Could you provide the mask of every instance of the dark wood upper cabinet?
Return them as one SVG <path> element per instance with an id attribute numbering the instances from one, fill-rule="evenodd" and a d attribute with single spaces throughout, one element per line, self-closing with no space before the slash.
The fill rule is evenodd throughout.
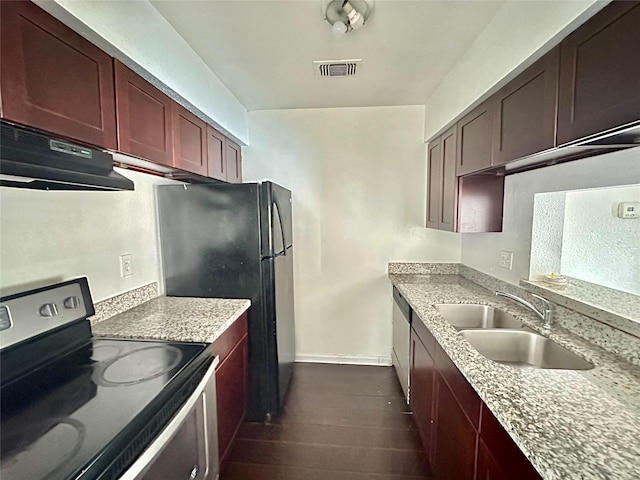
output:
<path id="1" fill-rule="evenodd" d="M 219 180 L 226 181 L 227 179 L 226 153 L 225 136 L 223 135 L 212 127 L 207 124 L 207 150 L 208 176 Z"/>
<path id="2" fill-rule="evenodd" d="M 205 176 L 207 175 L 207 124 L 180 105 L 173 101 L 172 106 L 173 139 L 174 157 L 173 163 L 174 167 Z"/>
<path id="3" fill-rule="evenodd" d="M 0 64 L 0 89 L 2 93 L 1 109 L 3 118 L 18 123 L 105 148 L 113 149 L 117 148 L 113 67 L 111 57 L 31 2 L 21 1 L 1 1 L 0 6 L 1 57 Z"/>
<path id="4" fill-rule="evenodd" d="M 493 165 L 501 165 L 513 160 L 538 152 L 555 147 L 555 135 L 559 65 L 559 47 L 556 47 L 517 77 L 495 95 L 495 106 L 493 132 Z"/>
<path id="5" fill-rule="evenodd" d="M 640 34 L 640 3 L 636 1 L 614 1 L 567 37 L 561 45 L 558 122 L 557 140 L 560 145 L 612 128 L 640 120 Z"/>
<path id="6" fill-rule="evenodd" d="M 458 178 L 458 232 L 470 233 L 493 232 L 502 232 L 504 191 L 504 176 L 497 172 L 482 172 Z"/>
<path id="7" fill-rule="evenodd" d="M 457 217 L 457 186 L 456 167 L 457 129 L 455 125 L 436 139 L 429 143 L 427 158 L 427 210 L 426 227 L 450 231 L 456 231 L 457 227 L 456 221 Z"/>
<path id="8" fill-rule="evenodd" d="M 227 138 L 225 143 L 227 171 L 227 181 L 231 183 L 242 183 L 242 166 L 241 147 L 237 144 Z"/>
<path id="9" fill-rule="evenodd" d="M 439 217 L 439 229 L 450 231 L 457 231 L 457 217 L 458 181 L 456 173 L 457 129 L 455 125 L 441 136 L 441 172 L 442 179 L 441 192 L 441 199 Z"/>
<path id="10" fill-rule="evenodd" d="M 427 195 L 426 218 L 426 227 L 431 228 L 438 229 L 442 195 L 441 188 L 442 181 L 441 160 L 441 137 L 429 142 L 427 156 Z"/>
<path id="11" fill-rule="evenodd" d="M 479 171 L 488 168 L 492 167 L 492 143 L 491 138 L 493 126 L 493 97 L 480 105 L 460 120 L 457 124 L 457 167 L 456 174 L 459 176 Z"/>
<path id="12" fill-rule="evenodd" d="M 173 140 L 172 103 L 171 99 L 120 62 L 115 60 L 115 69 L 118 134 L 119 151 L 164 165 L 173 166 Z"/>

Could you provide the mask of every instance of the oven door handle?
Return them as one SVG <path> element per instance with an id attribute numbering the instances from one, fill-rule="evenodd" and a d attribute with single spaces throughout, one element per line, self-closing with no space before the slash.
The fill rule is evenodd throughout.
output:
<path id="1" fill-rule="evenodd" d="M 216 356 L 199 384 L 178 412 L 156 438 L 142 453 L 136 460 L 124 473 L 118 480 L 138 480 L 142 478 L 147 469 L 160 454 L 178 431 L 186 418 L 198 402 L 207 400 L 203 396 L 204 390 L 214 374 L 220 358 Z M 208 453 L 207 448 L 205 473 L 208 473 L 209 468 Z M 205 440 L 208 436 L 205 413 Z"/>

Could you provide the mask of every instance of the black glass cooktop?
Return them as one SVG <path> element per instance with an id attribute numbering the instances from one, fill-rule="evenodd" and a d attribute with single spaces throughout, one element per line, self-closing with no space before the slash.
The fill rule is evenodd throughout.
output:
<path id="1" fill-rule="evenodd" d="M 93 338 L 84 345 L 47 365 L 2 386 L 0 403 L 1 413 L 0 448 L 0 479 L 7 480 L 109 479 L 117 478 L 162 428 L 199 381 L 211 360 L 204 344 L 125 340 L 119 339 Z"/>

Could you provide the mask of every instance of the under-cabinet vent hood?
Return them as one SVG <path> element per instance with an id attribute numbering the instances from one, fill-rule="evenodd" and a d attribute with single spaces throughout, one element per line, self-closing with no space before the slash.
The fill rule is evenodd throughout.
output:
<path id="1" fill-rule="evenodd" d="M 508 163 L 504 168 L 507 175 L 577 159 L 604 154 L 630 148 L 640 147 L 640 122 L 636 122 L 590 136 L 564 145 L 530 155 Z"/>
<path id="2" fill-rule="evenodd" d="M 59 140 L 37 132 L 10 124 L 3 121 L 0 125 L 0 186 L 46 190 L 134 190 L 134 183 L 130 180 L 114 171 L 112 156 L 105 152 Z"/>

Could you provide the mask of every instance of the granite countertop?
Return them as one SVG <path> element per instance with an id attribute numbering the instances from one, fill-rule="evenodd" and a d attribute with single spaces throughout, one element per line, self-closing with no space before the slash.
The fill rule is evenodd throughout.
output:
<path id="1" fill-rule="evenodd" d="M 637 480 L 640 476 L 640 368 L 586 341 L 557 325 L 552 328 L 551 338 L 595 365 L 594 369 L 585 371 L 518 369 L 494 362 L 482 356 L 442 317 L 432 305 L 440 303 L 478 303 L 496 306 L 508 312 L 528 326 L 541 333 L 541 322 L 530 312 L 513 301 L 493 295 L 490 291 L 458 275 L 412 275 L 390 274 L 389 277 L 498 420 L 544 479 L 551 480 L 592 479 Z"/>
<path id="2" fill-rule="evenodd" d="M 92 330 L 94 335 L 102 336 L 192 342 L 212 343 L 241 315 L 250 307 L 250 300 L 234 299 L 171 297 L 161 296 L 148 301 L 131 309 L 93 325 Z"/>

